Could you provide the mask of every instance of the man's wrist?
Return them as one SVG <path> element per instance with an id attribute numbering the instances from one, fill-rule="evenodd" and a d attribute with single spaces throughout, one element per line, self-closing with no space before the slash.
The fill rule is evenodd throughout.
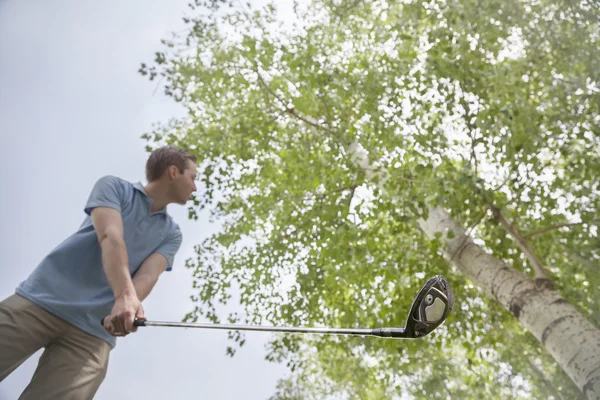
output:
<path id="1" fill-rule="evenodd" d="M 123 300 L 136 299 L 137 295 L 132 283 L 131 287 L 128 287 L 124 289 L 119 292 L 115 293 L 115 299 L 118 300 Z"/>

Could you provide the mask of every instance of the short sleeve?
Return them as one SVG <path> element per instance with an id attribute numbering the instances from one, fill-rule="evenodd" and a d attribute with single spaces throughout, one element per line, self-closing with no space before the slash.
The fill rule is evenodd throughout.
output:
<path id="1" fill-rule="evenodd" d="M 182 235 L 180 230 L 177 225 L 170 233 L 163 243 L 159 246 L 155 252 L 163 255 L 167 259 L 168 263 L 166 271 L 171 271 L 174 261 L 175 256 L 182 242 Z"/>
<path id="2" fill-rule="evenodd" d="M 96 182 L 90 194 L 85 206 L 84 210 L 86 214 L 91 215 L 91 209 L 98 207 L 109 207 L 121 212 L 125 201 L 125 189 L 123 184 L 119 178 L 112 176 L 104 176 Z"/>

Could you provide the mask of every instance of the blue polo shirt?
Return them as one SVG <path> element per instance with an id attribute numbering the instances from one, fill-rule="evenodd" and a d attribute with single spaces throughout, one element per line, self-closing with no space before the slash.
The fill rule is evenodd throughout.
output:
<path id="1" fill-rule="evenodd" d="M 99 322 L 110 313 L 114 304 L 114 294 L 105 274 L 102 262 L 102 251 L 90 215 L 94 207 L 110 207 L 120 212 L 123 220 L 124 238 L 128 254 L 129 268 L 132 278 L 146 258 L 155 252 L 164 255 L 168 261 L 168 272 L 172 269 L 175 255 L 181 245 L 182 237 L 179 227 L 166 212 L 166 208 L 150 214 L 152 200 L 145 191 L 141 183 L 131 183 L 115 176 L 104 176 L 95 183 L 84 209 L 86 216 L 78 230 L 68 237 L 48 254 L 33 271 L 31 275 L 16 288 L 16 293 L 24 297 L 49 312 L 90 334 L 107 341 L 114 349 L 117 338 L 108 333 Z"/>

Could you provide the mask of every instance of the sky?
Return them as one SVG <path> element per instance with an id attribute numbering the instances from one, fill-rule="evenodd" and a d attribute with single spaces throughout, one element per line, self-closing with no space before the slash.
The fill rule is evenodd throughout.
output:
<path id="1" fill-rule="evenodd" d="M 0 172 L 0 212 L 2 223 L 0 227 L 0 300 L 10 296 L 17 285 L 29 275 L 46 254 L 79 227 L 85 215 L 83 207 L 96 180 L 105 175 L 116 175 L 132 182 L 144 181 L 144 169 L 147 156 L 141 135 L 152 130 L 153 124 L 183 115 L 182 109 L 151 82 L 137 73 L 142 62 L 152 63 L 154 52 L 163 49 L 159 41 L 184 27 L 181 17 L 190 12 L 187 0 L 72 1 L 2 0 L 0 4 Z M 116 348 L 111 352 L 107 376 L 97 393 L 95 400 L 119 399 L 134 396 L 148 400 L 209 398 L 224 399 L 266 399 L 274 393 L 277 380 L 289 373 L 285 366 L 264 361 L 269 333 L 247 332 L 245 345 L 233 358 L 226 356 L 227 331 L 148 327 L 119 340 Z M 178 321 L 193 308 L 191 272 L 184 267 L 185 259 L 194 256 L 193 246 L 220 228 L 209 223 L 205 214 L 197 221 L 187 220 L 187 207 L 170 205 L 167 210 L 180 225 L 184 238 L 172 271 L 163 274 L 152 292 L 143 303 L 147 319 Z M 41 355 L 39 351 L 0 384 L 0 400 L 16 399 L 29 382 Z M 232 303 L 225 310 L 235 310 L 239 305 Z"/>

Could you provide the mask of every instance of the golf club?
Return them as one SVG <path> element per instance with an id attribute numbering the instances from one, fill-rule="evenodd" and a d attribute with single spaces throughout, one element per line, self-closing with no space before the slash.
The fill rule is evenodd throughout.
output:
<path id="1" fill-rule="evenodd" d="M 140 327 L 149 326 L 195 328 L 210 329 L 258 331 L 273 332 L 300 333 L 344 335 L 374 336 L 386 338 L 395 338 L 412 339 L 424 337 L 442 324 L 452 310 L 454 299 L 450 286 L 444 277 L 440 275 L 436 275 L 428 280 L 421 289 L 415 298 L 409 312 L 405 327 L 401 328 L 384 328 L 364 329 L 289 327 L 259 326 L 230 325 L 195 323 L 185 323 L 139 320 L 134 320 L 134 325 Z"/>

